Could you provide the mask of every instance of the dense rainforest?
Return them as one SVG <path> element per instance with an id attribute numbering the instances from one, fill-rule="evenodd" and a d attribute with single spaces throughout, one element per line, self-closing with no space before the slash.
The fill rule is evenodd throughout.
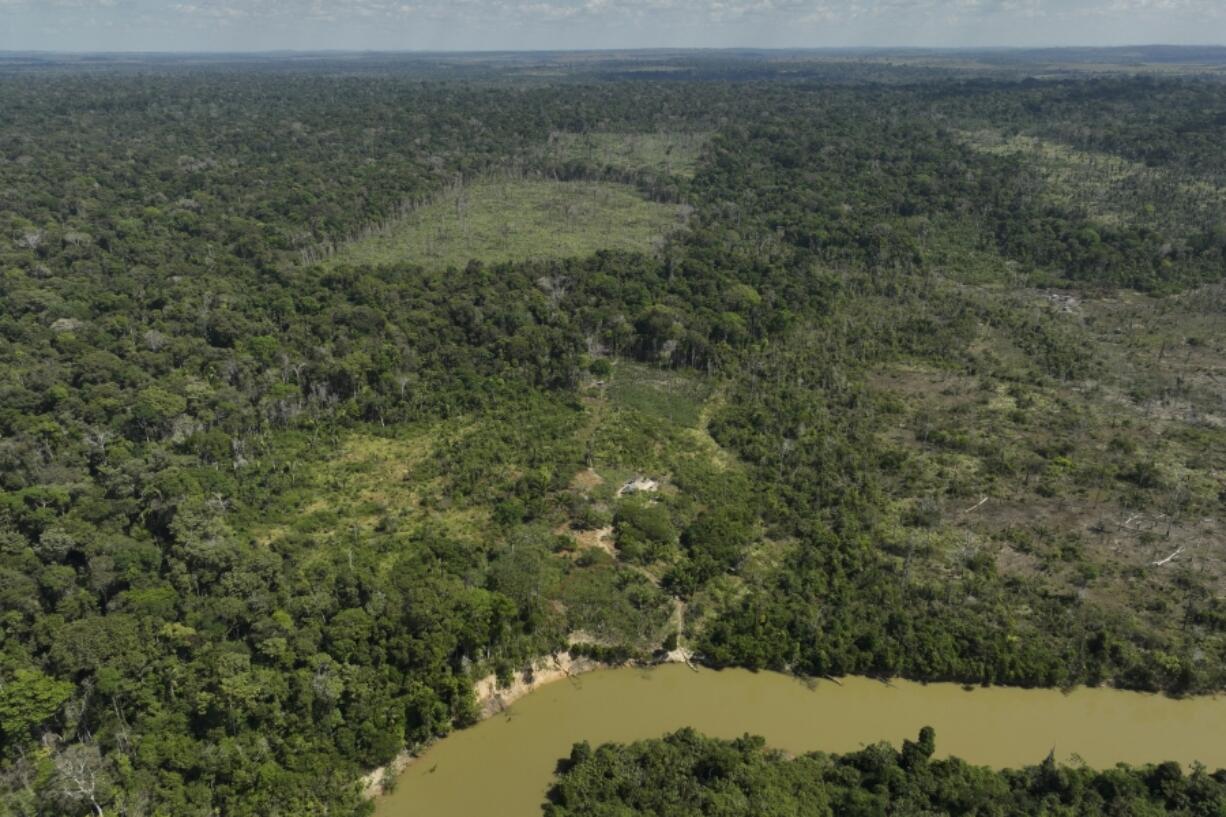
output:
<path id="1" fill-rule="evenodd" d="M 697 61 L 692 70 L 460 73 L 422 65 L 177 65 L 0 69 L 0 804 L 11 815 L 364 815 L 359 775 L 478 717 L 472 682 L 491 673 L 506 683 L 538 657 L 567 650 L 621 662 L 680 647 L 711 666 L 1040 686 L 1099 684 L 1183 694 L 1226 689 L 1226 557 L 1220 549 L 1226 494 L 1226 287 L 1226 86 L 1211 78 L 1114 74 L 1044 80 L 913 67 Z M 711 754 L 751 784 L 816 798 L 803 814 L 873 806 L 879 777 L 917 808 L 941 808 L 941 786 L 981 789 L 984 801 L 1075 796 L 1220 803 L 1217 779 L 1146 772 L 1033 771 L 1000 777 L 949 761 L 908 767 L 908 750 L 782 763 L 751 741 L 724 746 L 682 734 L 664 745 L 689 758 Z M 561 788 L 581 798 L 585 775 L 652 762 L 647 748 L 580 757 Z"/>
<path id="2" fill-rule="evenodd" d="M 654 740 L 627 745 L 609 744 L 593 749 L 585 743 L 575 745 L 544 808 L 547 817 L 671 817 L 785 815 L 812 817 L 835 815 L 854 817 L 885 814 L 1064 815 L 1216 815 L 1226 808 L 1226 775 L 1197 768 L 1187 775 L 1178 764 L 1167 763 L 1138 768 L 1124 766 L 1098 771 L 1079 766 L 1060 766 L 1050 757 L 1040 765 L 1019 770 L 993 771 L 954 758 L 933 759 L 937 736 L 925 727 L 915 741 L 905 740 L 901 751 L 883 743 L 840 756 L 816 753 L 790 759 L 766 749 L 761 739 L 749 736 L 730 741 L 707 738 L 688 729 Z"/>

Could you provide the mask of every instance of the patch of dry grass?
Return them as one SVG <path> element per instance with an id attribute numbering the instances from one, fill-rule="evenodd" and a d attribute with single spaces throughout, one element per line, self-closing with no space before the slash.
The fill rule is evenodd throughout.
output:
<path id="1" fill-rule="evenodd" d="M 507 178 L 453 188 L 403 217 L 343 246 L 329 259 L 330 264 L 371 264 L 412 263 L 435 269 L 462 267 L 472 260 L 488 263 L 533 259 L 589 256 L 600 250 L 653 252 L 664 235 L 683 225 L 680 207 L 646 200 L 632 187 L 620 184 Z"/>

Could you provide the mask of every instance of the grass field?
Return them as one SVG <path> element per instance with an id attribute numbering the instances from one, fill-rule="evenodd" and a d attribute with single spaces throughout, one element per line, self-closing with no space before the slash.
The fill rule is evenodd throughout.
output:
<path id="1" fill-rule="evenodd" d="M 638 411 L 650 417 L 667 420 L 679 426 L 692 428 L 698 426 L 703 403 L 711 394 L 711 385 L 689 372 L 667 371 L 621 360 L 615 367 L 608 384 L 608 398 L 618 405 Z"/>
<path id="2" fill-rule="evenodd" d="M 1081 210 L 1103 224 L 1144 223 L 1150 225 L 1167 225 L 1183 222 L 1197 223 L 1219 211 L 1226 202 L 1226 191 L 1200 179 L 1174 176 L 1164 169 L 1154 168 L 1107 153 L 1083 151 L 1055 141 L 1024 135 L 1006 136 L 991 129 L 962 134 L 963 141 L 975 150 L 1000 156 L 1017 156 L 1034 171 L 1043 185 L 1043 193 L 1052 203 Z"/>
<path id="3" fill-rule="evenodd" d="M 403 428 L 394 436 L 382 437 L 356 433 L 345 438 L 330 458 L 303 461 L 294 497 L 287 497 L 283 507 L 250 527 L 249 534 L 260 545 L 270 545 L 287 538 L 316 552 L 322 559 L 349 546 L 357 536 L 372 537 L 385 557 L 384 568 L 406 547 L 413 533 L 427 526 L 461 539 L 473 539 L 484 535 L 489 525 L 489 511 L 476 506 L 451 507 L 436 500 L 444 485 L 423 466 L 434 454 L 440 437 L 464 432 L 459 423 L 421 428 Z"/>
<path id="4" fill-rule="evenodd" d="M 630 171 L 645 170 L 688 178 L 694 176 L 702 149 L 709 137 L 706 133 L 624 133 L 590 132 L 586 133 L 554 133 L 550 143 L 554 159 L 562 161 L 577 160 L 600 166 Z"/>
<path id="5" fill-rule="evenodd" d="M 397 222 L 340 248 L 330 263 L 379 264 L 410 262 L 433 268 L 461 267 L 473 259 L 488 263 L 546 257 L 580 257 L 603 250 L 651 252 L 661 237 L 680 225 L 678 207 L 645 200 L 633 187 L 611 183 L 508 180 L 487 181 L 452 190 Z"/>

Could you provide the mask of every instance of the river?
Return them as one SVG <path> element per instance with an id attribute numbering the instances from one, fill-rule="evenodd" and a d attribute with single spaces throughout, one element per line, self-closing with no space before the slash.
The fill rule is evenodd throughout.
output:
<path id="1" fill-rule="evenodd" d="M 884 683 L 862 678 L 820 682 L 813 688 L 790 676 L 737 670 L 692 670 L 683 665 L 603 670 L 546 685 L 513 704 L 507 711 L 437 742 L 400 776 L 395 792 L 378 800 L 375 817 L 538 817 L 557 760 L 568 755 L 574 741 L 599 743 L 657 737 L 686 725 L 709 735 L 730 738 L 747 732 L 764 736 L 769 746 L 795 753 L 817 750 L 844 752 L 884 739 L 899 745 L 927 724 L 936 728 L 937 755 L 957 755 L 973 763 L 1002 767 L 1038 764 L 1054 747 L 1058 758 L 1066 762 L 1078 756 L 1093 767 L 1175 760 L 1189 765 L 1196 760 L 1215 769 L 1226 765 L 1226 699 L 1202 697 L 1183 700 L 1108 689 L 1080 689 L 1069 693 L 996 687 L 967 690 L 955 684 Z"/>

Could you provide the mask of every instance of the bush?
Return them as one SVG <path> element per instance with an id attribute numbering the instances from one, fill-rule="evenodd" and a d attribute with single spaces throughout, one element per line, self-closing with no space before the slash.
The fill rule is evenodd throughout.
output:
<path id="1" fill-rule="evenodd" d="M 590 363 L 588 367 L 589 372 L 594 376 L 601 379 L 607 379 L 612 373 L 613 367 L 610 361 L 605 358 L 597 358 Z"/>
<path id="2" fill-rule="evenodd" d="M 617 546 L 623 557 L 632 561 L 650 562 L 662 558 L 676 541 L 677 535 L 669 512 L 663 504 L 635 497 L 621 501 L 613 518 Z"/>

